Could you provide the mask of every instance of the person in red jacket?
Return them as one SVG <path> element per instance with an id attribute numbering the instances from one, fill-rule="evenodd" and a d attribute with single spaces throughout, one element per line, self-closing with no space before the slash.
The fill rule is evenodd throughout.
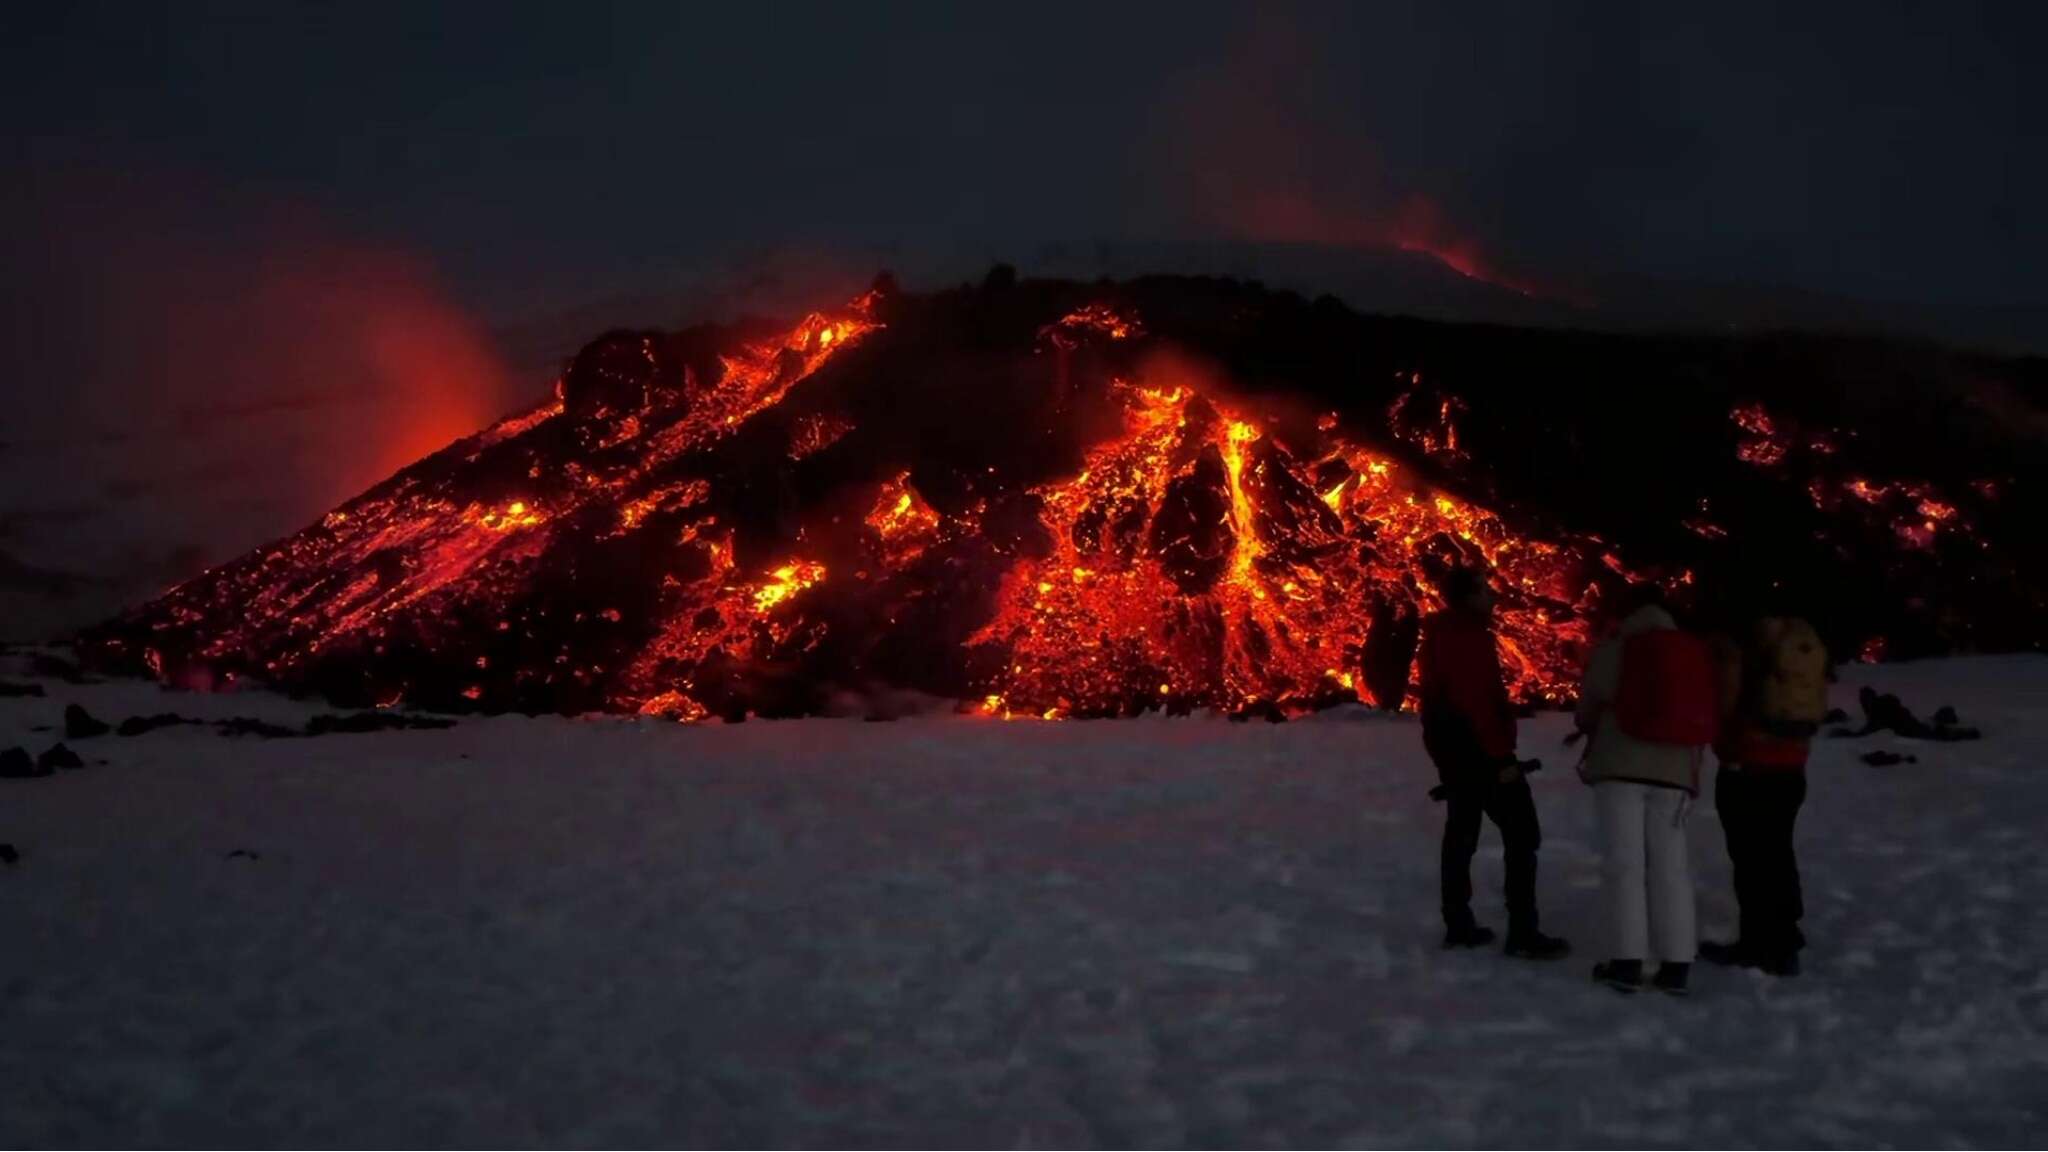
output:
<path id="1" fill-rule="evenodd" d="M 1566 941 L 1540 932 L 1535 894 L 1540 827 L 1531 792 L 1516 759 L 1516 719 L 1507 694 L 1492 626 L 1493 595 L 1487 573 L 1459 568 L 1443 581 L 1446 608 L 1425 621 L 1418 657 L 1421 687 L 1421 715 L 1425 748 L 1437 768 L 1448 808 L 1441 852 L 1441 893 L 1446 947 L 1479 947 L 1493 940 L 1493 931 L 1477 923 L 1471 910 L 1470 864 L 1477 847 L 1483 815 L 1499 828 L 1505 851 L 1505 885 L 1509 927 L 1505 948 L 1509 955 L 1541 959 L 1557 958 L 1570 952 Z"/>

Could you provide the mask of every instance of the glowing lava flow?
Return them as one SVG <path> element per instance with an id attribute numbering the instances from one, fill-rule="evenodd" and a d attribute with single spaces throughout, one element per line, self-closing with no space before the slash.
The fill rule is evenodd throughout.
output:
<path id="1" fill-rule="evenodd" d="M 1435 606 L 1435 580 L 1451 566 L 1485 563 L 1498 573 L 1504 661 L 1518 696 L 1555 701 L 1570 695 L 1570 671 L 1586 636 L 1583 614 L 1573 607 L 1589 593 L 1579 558 L 1560 545 L 1517 537 L 1492 515 L 1445 495 L 1424 493 L 1385 456 L 1332 439 L 1313 461 L 1297 457 L 1254 421 L 1217 406 L 1185 383 L 1118 384 L 1127 409 L 1124 434 L 1092 452 L 1080 474 L 1038 490 L 1054 546 L 1049 558 L 1021 563 L 1006 577 L 994 618 L 969 641 L 1007 651 L 1007 665 L 982 701 L 988 712 L 1045 716 L 1121 714 L 1159 703 L 1237 709 L 1269 704 L 1286 712 L 1328 698 L 1351 698 L 1377 610 L 1396 605 L 1411 615 Z"/>
<path id="2" fill-rule="evenodd" d="M 471 468 L 497 467 L 522 459 L 526 488 L 548 494 L 489 504 L 463 500 L 456 479 L 429 479 L 418 464 L 327 516 L 311 529 L 261 550 L 248 560 L 207 572 L 166 594 L 154 633 L 188 627 L 202 638 L 178 659 L 197 663 L 256 664 L 261 675 L 289 681 L 302 663 L 336 646 L 380 651 L 391 622 L 443 603 L 513 601 L 537 560 L 556 542 L 556 529 L 592 504 L 620 502 L 613 532 L 632 530 L 654 510 L 689 506 L 705 498 L 704 482 L 691 479 L 631 495 L 663 467 L 729 433 L 878 326 L 867 316 L 872 297 L 863 297 L 839 315 L 813 314 L 785 335 L 741 345 L 720 360 L 718 379 L 686 401 L 677 397 L 673 420 L 638 444 L 643 425 L 660 415 L 661 400 L 650 398 L 634 411 L 600 413 L 596 451 L 556 472 L 544 466 L 534 442 L 560 423 L 567 407 L 559 384 L 556 398 L 458 443 L 433 460 L 455 454 Z M 133 654 L 154 668 L 165 659 L 153 649 Z M 783 597 L 761 602 L 763 612 Z"/>
<path id="3" fill-rule="evenodd" d="M 1902 549 L 1925 552 L 1933 549 L 1944 532 L 1969 537 L 1971 525 L 1958 506 L 1930 482 L 1906 480 L 1878 482 L 1854 475 L 1841 476 L 1831 473 L 1811 476 L 1805 488 L 1816 509 L 1831 515 L 1846 507 L 1887 528 Z M 1758 402 L 1735 405 L 1729 418 L 1739 431 L 1736 453 L 1741 462 L 1764 471 L 1782 471 L 1790 461 L 1832 457 L 1838 452 L 1842 433 L 1831 430 L 1800 436 Z M 1970 487 L 1985 502 L 1995 501 L 1998 491 L 1993 481 L 1979 480 Z M 1711 530 L 1695 525 L 1694 532 L 1708 536 Z"/>
<path id="4" fill-rule="evenodd" d="M 1032 364 L 1003 399 L 1045 404 L 1050 439 L 966 450 L 904 436 L 887 421 L 893 383 L 926 366 L 933 345 L 900 338 L 914 321 L 952 357 L 950 313 L 918 313 L 881 341 L 874 294 L 761 340 L 717 330 L 610 334 L 584 348 L 549 401 L 414 465 L 297 535 L 189 582 L 95 637 L 99 657 L 171 675 L 189 664 L 373 702 L 461 708 L 636 712 L 691 719 L 814 712 L 836 687 L 922 676 L 913 687 L 982 701 L 989 711 L 1039 716 L 1124 715 L 1159 706 L 1286 714 L 1361 696 L 1392 706 L 1407 696 L 1415 624 L 1451 567 L 1485 566 L 1499 588 L 1502 661 L 1519 700 L 1568 698 L 1597 585 L 1628 572 L 1596 539 L 1536 540 L 1484 509 L 1434 488 L 1389 452 L 1341 436 L 1335 414 L 1306 430 L 1266 418 L 1150 352 L 1139 316 L 1090 303 L 1041 328 L 1035 313 L 983 365 Z M 1460 460 L 1453 400 L 1402 400 L 1387 412 L 1384 442 L 1437 465 Z M 799 393 L 796 389 L 855 346 L 865 350 Z M 1113 434 L 1090 440 L 1097 416 L 1121 417 Z M 1088 424 L 1058 424 L 1084 406 Z"/>

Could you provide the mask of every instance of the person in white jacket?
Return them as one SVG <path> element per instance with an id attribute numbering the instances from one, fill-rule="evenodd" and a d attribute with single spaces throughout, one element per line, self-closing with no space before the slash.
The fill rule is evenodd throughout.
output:
<path id="1" fill-rule="evenodd" d="M 1595 789 L 1604 861 L 1604 897 L 1611 959 L 1594 967 L 1594 979 L 1625 992 L 1642 987 L 1646 960 L 1660 961 L 1651 985 L 1672 994 L 1684 995 L 1697 946 L 1694 899 L 1685 826 L 1692 800 L 1697 794 L 1701 749 L 1639 741 L 1621 730 L 1615 709 L 1622 678 L 1622 650 L 1630 635 L 1678 626 L 1655 591 L 1639 590 L 1617 629 L 1592 654 L 1581 690 L 1575 722 L 1591 742 L 1578 774 Z"/>

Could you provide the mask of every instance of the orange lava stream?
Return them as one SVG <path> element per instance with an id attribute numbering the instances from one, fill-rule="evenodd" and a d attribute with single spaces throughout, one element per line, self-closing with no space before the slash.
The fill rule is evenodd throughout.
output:
<path id="1" fill-rule="evenodd" d="M 1267 702 L 1289 711 L 1332 696 L 1355 695 L 1360 655 L 1371 629 L 1373 597 L 1391 597 L 1424 611 L 1437 603 L 1431 573 L 1451 564 L 1486 563 L 1503 595 L 1500 624 L 1503 660 L 1514 692 L 1525 698 L 1563 700 L 1586 627 L 1570 606 L 1587 595 L 1575 557 L 1560 545 L 1517 537 L 1493 515 L 1447 496 L 1426 494 L 1389 458 L 1333 439 L 1313 465 L 1289 452 L 1255 421 L 1215 405 L 1186 384 L 1123 386 L 1125 432 L 1090 454 L 1080 474 L 1038 490 L 1055 549 L 1047 559 L 1022 562 L 1005 579 L 994 617 L 968 643 L 1001 645 L 1009 654 L 1008 666 L 982 702 L 986 712 L 1048 717 L 1128 712 L 1144 705 L 1143 695 L 1230 711 Z M 1210 522 L 1179 526 L 1165 510 L 1170 488 L 1200 479 L 1205 469 L 1220 482 L 1224 497 Z M 1213 584 L 1191 593 L 1175 578 L 1205 564 L 1217 571 Z M 1309 477 L 1337 472 L 1342 478 L 1318 494 Z"/>

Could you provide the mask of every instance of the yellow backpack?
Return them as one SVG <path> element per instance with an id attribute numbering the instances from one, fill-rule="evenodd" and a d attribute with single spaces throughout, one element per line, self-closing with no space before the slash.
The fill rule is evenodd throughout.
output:
<path id="1" fill-rule="evenodd" d="M 1829 662 L 1825 646 L 1812 626 L 1801 618 L 1773 618 L 1761 620 L 1756 631 L 1745 687 L 1751 721 L 1762 732 L 1779 738 L 1800 739 L 1812 736 L 1824 721 L 1828 706 L 1827 690 Z"/>

